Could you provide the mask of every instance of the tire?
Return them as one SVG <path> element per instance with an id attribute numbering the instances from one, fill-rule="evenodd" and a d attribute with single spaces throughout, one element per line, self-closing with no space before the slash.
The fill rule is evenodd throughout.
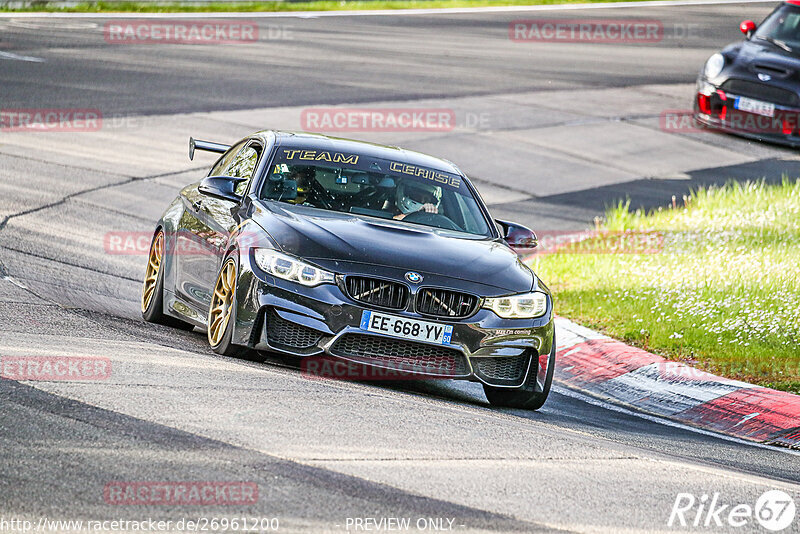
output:
<path id="1" fill-rule="evenodd" d="M 163 268 L 162 270 L 164 243 L 165 238 L 163 230 L 159 228 L 152 239 L 148 256 L 148 263 L 142 288 L 141 305 L 142 316 L 145 321 L 190 331 L 195 327 L 191 324 L 180 320 L 163 313 Z M 160 243 L 160 248 L 156 252 L 157 243 Z"/>
<path id="2" fill-rule="evenodd" d="M 236 260 L 232 256 L 228 256 L 223 262 L 214 284 L 211 302 L 209 307 L 207 337 L 212 350 L 218 354 L 230 357 L 245 357 L 250 352 L 247 347 L 236 345 L 231 342 L 236 318 L 236 283 L 238 279 L 238 272 Z M 221 324 L 217 325 L 218 320 Z"/>
<path id="3" fill-rule="evenodd" d="M 494 406 L 518 408 L 530 410 L 537 410 L 543 406 L 550 392 L 555 366 L 556 346 L 555 335 L 553 336 L 552 347 L 548 359 L 548 368 L 544 386 L 541 392 L 536 392 L 536 374 L 529 376 L 524 385 L 519 388 L 509 388 L 495 387 L 483 384 L 484 392 L 490 404 Z M 538 371 L 538 362 L 536 368 Z"/>

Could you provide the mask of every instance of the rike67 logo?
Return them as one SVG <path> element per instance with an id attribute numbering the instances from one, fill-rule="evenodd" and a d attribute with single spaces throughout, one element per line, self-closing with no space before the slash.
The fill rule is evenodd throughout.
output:
<path id="1" fill-rule="evenodd" d="M 695 532 L 705 529 L 715 529 L 722 528 L 726 531 L 749 526 L 751 530 L 755 523 L 768 531 L 777 532 L 784 531 L 794 524 L 796 513 L 796 506 L 792 497 L 782 490 L 769 490 L 757 499 L 754 506 L 746 503 L 734 504 L 722 502 L 718 492 L 711 495 L 703 494 L 699 498 L 689 493 L 679 493 L 674 503 L 667 523 L 669 527 L 683 527 Z"/>

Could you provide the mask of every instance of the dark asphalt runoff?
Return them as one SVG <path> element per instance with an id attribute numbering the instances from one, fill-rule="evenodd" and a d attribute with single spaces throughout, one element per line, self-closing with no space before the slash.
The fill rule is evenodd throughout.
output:
<path id="1" fill-rule="evenodd" d="M 714 496 L 725 505 L 754 504 L 766 490 L 785 490 L 800 506 L 800 455 L 681 427 L 557 386 L 540 412 L 490 408 L 477 384 L 446 381 L 372 384 L 306 379 L 294 362 L 273 357 L 264 364 L 212 354 L 202 331 L 183 332 L 142 322 L 139 312 L 139 293 L 146 257 L 108 252 L 107 231 L 146 233 L 181 186 L 199 179 L 213 160 L 208 154 L 185 160 L 189 134 L 229 142 L 257 128 L 292 126 L 303 107 L 340 105 L 448 106 L 460 113 L 486 112 L 490 126 L 426 134 L 358 132 L 356 137 L 406 145 L 452 159 L 476 180 L 494 214 L 550 230 L 585 227 L 609 204 L 626 197 L 643 206 L 663 205 L 698 184 L 800 173 L 796 152 L 715 134 L 670 134 L 659 130 L 659 110 L 688 108 L 697 71 L 711 53 L 737 39 L 740 20 L 763 18 L 773 5 L 756 3 L 504 13 L 260 18 L 258 43 L 227 45 L 118 45 L 103 40 L 104 18 L 0 18 L 0 109 L 91 108 L 125 124 L 88 133 L 0 131 L 0 358 L 67 355 L 109 358 L 113 371 L 109 379 L 91 382 L 0 381 L 0 532 L 4 521 L 85 521 L 50 531 L 86 531 L 88 520 L 185 522 L 216 518 L 278 519 L 280 532 L 389 532 L 390 519 L 409 518 L 413 531 L 510 532 L 765 532 L 754 517 L 741 527 L 668 523 L 678 494 Z M 659 20 L 665 38 L 645 44 L 513 43 L 507 36 L 511 20 L 537 18 Z M 248 482 L 258 486 L 257 502 L 233 505 L 115 504 L 103 496 L 110 483 L 163 482 Z M 800 532 L 797 519 L 785 532 Z M 110 531 L 134 531 L 119 523 Z"/>

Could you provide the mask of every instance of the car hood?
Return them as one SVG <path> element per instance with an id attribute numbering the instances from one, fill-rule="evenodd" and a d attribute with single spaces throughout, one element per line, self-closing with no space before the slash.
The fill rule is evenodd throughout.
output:
<path id="1" fill-rule="evenodd" d="M 732 69 L 742 74 L 748 73 L 752 77 L 759 73 L 766 74 L 775 80 L 796 80 L 800 69 L 800 57 L 781 50 L 766 42 L 756 41 L 746 41 L 735 46 L 729 47 L 723 52 L 733 58 Z"/>
<path id="2" fill-rule="evenodd" d="M 449 232 L 417 227 L 409 224 L 274 202 L 256 201 L 252 217 L 276 242 L 284 252 L 307 259 L 324 268 L 338 272 L 361 272 L 378 276 L 403 276 L 406 271 L 414 271 L 424 275 L 427 284 L 444 283 L 445 279 L 467 281 L 469 286 L 481 285 L 502 289 L 501 293 L 524 292 L 532 288 L 534 281 L 533 274 L 504 242 L 498 239 L 475 239 L 459 237 Z"/>

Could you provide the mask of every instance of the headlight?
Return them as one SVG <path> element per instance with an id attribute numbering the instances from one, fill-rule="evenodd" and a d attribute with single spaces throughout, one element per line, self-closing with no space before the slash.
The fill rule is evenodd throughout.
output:
<path id="1" fill-rule="evenodd" d="M 715 53 L 708 59 L 705 65 L 704 71 L 704 75 L 707 79 L 714 78 L 720 74 L 725 64 L 725 60 L 723 56 L 719 53 Z"/>
<path id="2" fill-rule="evenodd" d="M 492 310 L 499 316 L 503 318 L 533 318 L 541 316 L 546 312 L 547 306 L 547 294 L 537 291 L 528 293 L 504 297 L 490 298 L 485 299 L 483 307 Z"/>
<path id="3" fill-rule="evenodd" d="M 306 286 L 315 286 L 324 283 L 332 283 L 336 280 L 334 273 L 329 272 L 304 262 L 292 256 L 270 249 L 257 248 L 254 252 L 254 257 L 257 265 L 264 271 L 279 278 L 292 281 L 297 282 Z"/>

